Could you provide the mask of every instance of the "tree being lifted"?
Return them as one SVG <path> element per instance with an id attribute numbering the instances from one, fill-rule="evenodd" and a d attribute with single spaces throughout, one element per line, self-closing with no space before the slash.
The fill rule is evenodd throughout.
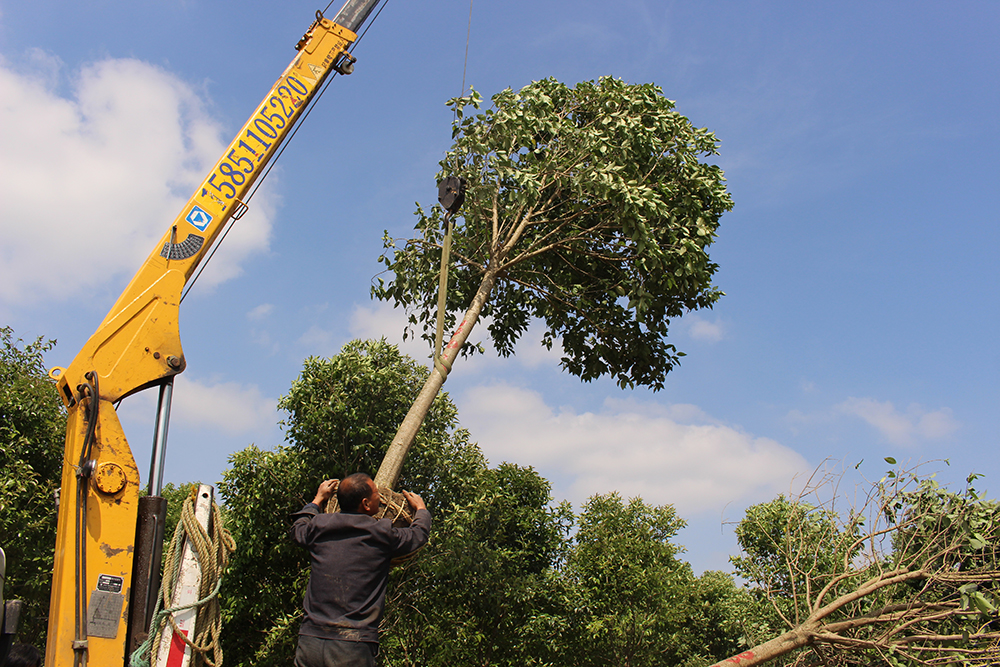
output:
<path id="1" fill-rule="evenodd" d="M 441 177 L 458 176 L 467 182 L 462 222 L 455 225 L 452 251 L 455 263 L 446 301 L 447 328 L 455 326 L 455 313 L 467 310 L 393 440 L 375 480 L 379 485 L 394 486 L 405 456 L 426 413 L 459 353 L 469 353 L 468 337 L 481 316 L 491 318 L 488 336 L 499 353 L 508 357 L 533 319 L 544 322 L 543 344 L 549 348 L 558 341 L 563 351 L 561 366 L 586 382 L 609 374 L 623 387 L 646 386 L 656 391 L 683 354 L 666 341 L 670 319 L 699 308 L 710 308 L 723 294 L 710 282 L 717 267 L 705 251 L 714 238 L 722 214 L 733 206 L 720 168 L 699 161 L 717 153 L 717 138 L 708 130 L 695 128 L 653 84 L 633 85 L 608 77 L 571 88 L 551 78 L 535 82 L 517 92 L 507 89 L 492 97 L 493 107 L 480 114 L 466 116 L 467 107 L 481 108 L 478 93 L 448 101 L 456 115 L 453 146 L 442 163 Z M 382 261 L 393 277 L 374 286 L 372 295 L 408 309 L 410 326 L 420 324 L 429 340 L 435 316 L 443 238 L 441 207 L 434 207 L 429 214 L 417 208 L 419 237 L 398 248 L 386 233 Z"/>

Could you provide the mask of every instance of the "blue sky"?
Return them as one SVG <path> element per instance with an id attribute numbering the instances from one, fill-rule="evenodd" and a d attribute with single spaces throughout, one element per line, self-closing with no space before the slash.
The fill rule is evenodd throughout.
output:
<path id="1" fill-rule="evenodd" d="M 695 125 L 715 130 L 735 209 L 724 217 L 711 256 L 720 266 L 716 282 L 727 294 L 715 308 L 674 321 L 670 339 L 688 355 L 660 392 L 619 390 L 610 380 L 584 384 L 562 372 L 531 331 L 513 359 L 460 360 L 446 385 L 463 422 L 494 465 L 505 460 L 533 466 L 554 483 L 554 496 L 580 504 L 591 494 L 613 491 L 675 506 L 690 525 L 679 537 L 695 569 L 723 568 L 735 547 L 730 525 L 747 505 L 793 489 L 823 461 L 849 469 L 848 485 L 882 475 L 886 457 L 929 464 L 946 483 L 961 484 L 970 472 L 982 473 L 990 491 L 1000 475 L 995 451 L 1000 430 L 997 190 L 1000 148 L 1000 2 L 724 2 L 480 0 L 474 4 L 465 81 L 487 96 L 549 75 L 570 84 L 604 75 L 658 84 Z M 0 318 L 22 338 L 58 338 L 50 365 L 68 365 L 182 205 L 289 61 L 317 6 L 298 3 L 68 2 L 0 2 Z M 392 1 L 356 48 L 357 72 L 334 81 L 181 308 L 181 332 L 189 369 L 177 380 L 166 481 L 217 481 L 229 455 L 251 443 L 267 448 L 283 441 L 275 406 L 309 355 L 332 355 L 352 337 L 401 338 L 403 317 L 368 298 L 384 231 L 403 238 L 412 230 L 414 202 L 433 203 L 437 163 L 449 145 L 451 117 L 443 102 L 461 92 L 469 3 Z M 154 397 L 147 393 L 123 401 L 120 412 L 141 471 L 148 469 Z M 425 348 L 407 344 L 402 349 L 422 360 Z"/>

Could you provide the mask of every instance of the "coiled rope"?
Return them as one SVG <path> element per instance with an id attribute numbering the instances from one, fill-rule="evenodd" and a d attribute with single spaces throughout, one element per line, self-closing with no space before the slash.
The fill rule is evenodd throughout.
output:
<path id="1" fill-rule="evenodd" d="M 211 537 L 196 519 L 194 507 L 198 489 L 196 484 L 183 504 L 181 518 L 175 530 L 164 568 L 164 574 L 147 639 L 130 657 L 130 667 L 149 667 L 153 648 L 159 646 L 161 636 L 168 622 L 174 635 L 180 637 L 209 667 L 221 667 L 224 658 L 221 643 L 221 617 L 218 595 L 229 556 L 236 548 L 235 542 L 225 526 L 219 507 L 213 500 L 209 524 L 212 532 Z M 188 605 L 169 607 L 173 591 L 180 574 L 184 539 L 190 539 L 201 568 L 199 600 Z M 193 640 L 188 638 L 178 627 L 174 619 L 174 613 L 198 607 L 197 622 Z"/>

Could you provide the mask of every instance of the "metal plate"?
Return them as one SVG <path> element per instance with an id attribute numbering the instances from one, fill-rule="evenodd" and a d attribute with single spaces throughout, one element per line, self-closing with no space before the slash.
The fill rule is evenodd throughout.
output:
<path id="1" fill-rule="evenodd" d="M 124 595 L 95 589 L 91 594 L 88 610 L 88 636 L 108 638 L 116 638 L 121 619 L 124 602 Z"/>
<path id="2" fill-rule="evenodd" d="M 97 584 L 97 590 L 115 593 L 121 593 L 123 588 L 124 581 L 123 577 L 103 574 L 99 576 Z"/>

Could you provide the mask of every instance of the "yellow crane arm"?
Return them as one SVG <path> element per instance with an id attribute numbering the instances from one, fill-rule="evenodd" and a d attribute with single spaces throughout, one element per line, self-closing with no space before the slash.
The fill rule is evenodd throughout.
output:
<path id="1" fill-rule="evenodd" d="M 62 475 L 46 660 L 46 666 L 121 665 L 124 660 L 128 595 L 132 584 L 132 562 L 140 481 L 136 464 L 113 406 L 125 396 L 169 380 L 186 368 L 178 329 L 178 309 L 183 288 L 228 221 L 245 211 L 244 199 L 331 71 L 349 72 L 354 59 L 346 52 L 358 35 L 338 21 L 350 4 L 357 24 L 363 22 L 375 0 L 351 0 L 333 22 L 318 15 L 298 45 L 296 55 L 183 208 L 96 331 L 69 366 L 51 370 L 69 414 Z"/>

